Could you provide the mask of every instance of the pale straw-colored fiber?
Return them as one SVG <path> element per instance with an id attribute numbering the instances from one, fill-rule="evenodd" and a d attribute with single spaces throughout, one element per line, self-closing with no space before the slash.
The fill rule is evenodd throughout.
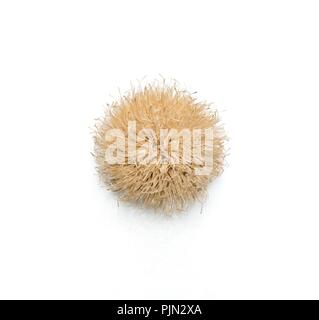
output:
<path id="1" fill-rule="evenodd" d="M 201 201 L 205 197 L 208 184 L 223 171 L 225 152 L 225 136 L 223 128 L 219 121 L 218 112 L 205 102 L 197 101 L 193 94 L 178 88 L 177 84 L 168 85 L 164 83 L 153 83 L 137 89 L 132 89 L 107 108 L 105 116 L 98 120 L 94 137 L 95 141 L 94 155 L 96 160 L 98 173 L 107 187 L 111 190 L 118 193 L 120 200 L 132 202 L 142 206 L 155 209 L 169 213 L 184 210 L 193 202 L 197 200 Z M 213 128 L 213 147 L 207 151 L 212 160 L 209 175 L 197 175 L 195 169 L 205 166 L 203 162 L 193 160 L 179 163 L 162 163 L 159 158 L 161 153 L 160 146 L 160 129 L 175 129 L 179 132 L 185 128 L 190 130 L 199 129 Z M 158 157 L 151 163 L 129 163 L 127 154 L 128 148 L 128 121 L 136 121 L 136 132 L 146 128 L 154 131 L 158 149 Z M 105 161 L 105 153 L 112 141 L 105 138 L 109 129 L 121 129 L 125 134 L 125 144 L 122 151 L 125 152 L 125 163 L 110 164 Z M 175 139 L 180 141 L 179 158 L 183 152 L 183 139 L 173 135 L 168 137 L 168 143 Z M 150 137 L 145 136 L 144 142 L 137 139 L 137 150 L 147 143 Z M 204 151 L 205 143 L 205 138 L 197 140 L 193 139 L 192 143 L 201 143 Z"/>

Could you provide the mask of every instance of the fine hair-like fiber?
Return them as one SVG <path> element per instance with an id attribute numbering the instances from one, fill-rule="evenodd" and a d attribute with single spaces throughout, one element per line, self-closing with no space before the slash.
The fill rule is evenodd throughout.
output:
<path id="1" fill-rule="evenodd" d="M 205 197 L 208 184 L 223 171 L 225 152 L 225 136 L 223 128 L 220 122 L 217 110 L 212 109 L 209 103 L 197 101 L 194 95 L 185 90 L 180 89 L 176 83 L 168 84 L 164 82 L 154 82 L 143 87 L 133 88 L 108 107 L 103 117 L 97 120 L 94 136 L 95 145 L 94 154 L 97 165 L 97 170 L 102 180 L 109 189 L 118 193 L 120 200 L 132 202 L 140 205 L 169 213 L 185 210 L 191 203 L 197 200 L 201 201 Z M 174 129 L 178 132 L 186 128 L 192 130 L 212 128 L 213 132 L 212 147 L 206 152 L 212 161 L 210 170 L 208 174 L 200 175 L 196 174 L 196 169 L 203 167 L 204 163 L 200 161 L 190 161 L 175 163 L 169 162 L 164 163 L 155 158 L 153 162 L 149 163 L 130 162 L 127 155 L 129 138 L 128 125 L 130 121 L 134 121 L 136 125 L 136 132 L 145 129 L 152 129 L 159 154 L 161 156 L 160 141 L 161 129 Z M 106 138 L 108 131 L 114 129 L 120 129 L 125 134 L 125 144 L 121 145 L 124 153 L 124 163 L 108 163 L 105 159 L 106 150 L 113 142 Z M 168 144 L 177 139 L 180 144 L 177 156 L 181 159 L 185 147 L 179 136 L 175 134 L 166 136 Z M 151 138 L 144 134 L 144 139 L 137 139 L 136 148 L 142 147 Z M 205 140 L 202 136 L 199 140 L 192 139 L 193 146 L 200 143 L 200 147 L 205 148 Z"/>

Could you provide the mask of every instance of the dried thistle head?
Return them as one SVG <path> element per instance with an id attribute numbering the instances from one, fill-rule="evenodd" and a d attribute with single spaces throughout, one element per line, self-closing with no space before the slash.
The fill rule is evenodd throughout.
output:
<path id="1" fill-rule="evenodd" d="M 176 84 L 170 85 L 162 84 L 150 84 L 137 90 L 133 89 L 111 105 L 102 119 L 97 121 L 95 136 L 95 157 L 97 164 L 97 170 L 105 184 L 113 191 L 118 192 L 121 200 L 133 202 L 169 213 L 185 209 L 192 201 L 204 199 L 208 183 L 222 172 L 224 159 L 224 144 L 225 138 L 222 126 L 220 125 L 217 111 L 212 111 L 207 103 L 198 101 L 188 92 L 177 88 Z"/>

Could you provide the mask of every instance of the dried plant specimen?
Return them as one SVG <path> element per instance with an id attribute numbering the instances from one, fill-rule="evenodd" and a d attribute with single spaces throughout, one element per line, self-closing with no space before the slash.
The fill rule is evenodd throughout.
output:
<path id="1" fill-rule="evenodd" d="M 175 83 L 168 85 L 164 82 L 150 84 L 142 88 L 132 89 L 107 108 L 104 118 L 98 120 L 95 133 L 95 156 L 98 172 L 103 181 L 109 189 L 118 193 L 121 200 L 133 202 L 149 208 L 158 209 L 165 212 L 170 213 L 186 209 L 188 205 L 197 200 L 202 200 L 206 194 L 208 184 L 223 171 L 225 152 L 225 135 L 216 110 L 212 110 L 209 104 L 197 101 L 193 94 L 179 88 Z"/>

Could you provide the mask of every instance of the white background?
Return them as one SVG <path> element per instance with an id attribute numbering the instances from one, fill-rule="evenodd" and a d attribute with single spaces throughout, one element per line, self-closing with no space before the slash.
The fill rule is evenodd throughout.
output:
<path id="1" fill-rule="evenodd" d="M 318 194 L 319 82 L 319 9 L 317 1 L 200 1 L 114 1 L 1 1 L 0 8 L 0 274 L 0 298 L 80 299 L 206 299 L 319 298 L 319 198 Z M 91 131 L 95 119 L 103 114 L 104 104 L 117 97 L 119 88 L 123 91 L 145 76 L 150 80 L 160 76 L 176 79 L 189 90 L 198 92 L 198 98 L 215 102 L 220 108 L 223 121 L 230 138 L 230 154 L 225 172 L 209 189 L 209 196 L 201 214 L 199 203 L 185 214 L 170 218 L 118 204 L 115 198 L 99 184 L 91 154 L 93 143 Z"/>

